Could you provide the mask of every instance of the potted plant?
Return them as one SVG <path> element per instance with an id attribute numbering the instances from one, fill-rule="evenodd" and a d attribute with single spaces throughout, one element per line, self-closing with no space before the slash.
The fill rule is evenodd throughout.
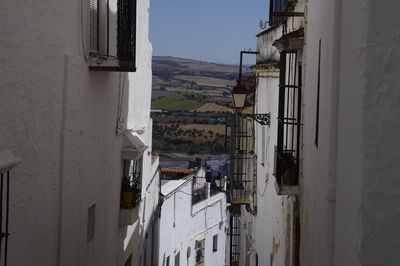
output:
<path id="1" fill-rule="evenodd" d="M 129 208 L 132 207 L 132 203 L 134 198 L 134 192 L 132 187 L 131 186 L 129 178 L 125 177 L 122 178 L 121 197 L 121 207 L 125 208 Z"/>

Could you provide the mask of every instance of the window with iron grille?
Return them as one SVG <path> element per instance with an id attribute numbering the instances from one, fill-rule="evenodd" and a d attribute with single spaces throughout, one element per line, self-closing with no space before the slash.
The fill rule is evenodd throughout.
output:
<path id="1" fill-rule="evenodd" d="M 269 15 L 269 23 L 271 26 L 279 24 L 285 22 L 289 16 L 302 16 L 305 15 L 301 12 L 294 12 L 295 8 L 296 3 L 297 4 L 298 0 L 270 0 Z"/>
<path id="2" fill-rule="evenodd" d="M 254 148 L 254 122 L 239 115 L 234 114 L 231 118 L 231 139 L 230 143 L 231 147 L 230 161 L 231 163 L 229 181 L 229 186 L 230 196 L 232 204 L 249 204 L 250 202 L 254 187 L 255 172 L 254 169 L 255 165 Z"/>
<path id="3" fill-rule="evenodd" d="M 110 10 L 110 0 L 89 0 L 89 53 L 91 65 L 89 66 L 90 70 L 101 71 L 121 71 L 132 72 L 136 70 L 135 64 L 136 56 L 136 26 L 137 0 L 117 0 L 117 13 L 113 14 Z"/>
<path id="4" fill-rule="evenodd" d="M 279 185 L 294 186 L 298 186 L 299 166 L 300 130 L 301 106 L 301 66 L 297 60 L 297 52 L 286 52 L 281 52 L 280 67 L 279 103 L 278 108 L 278 130 L 276 156 L 276 177 Z"/>
<path id="5" fill-rule="evenodd" d="M 192 205 L 194 205 L 208 198 L 208 185 L 207 181 L 206 183 L 204 178 L 199 178 L 193 177 L 192 184 Z"/>
<path id="6" fill-rule="evenodd" d="M 196 262 L 196 266 L 201 265 L 204 263 L 204 257 L 205 243 L 205 239 L 201 239 L 203 240 L 196 240 L 195 245 Z"/>
<path id="7" fill-rule="evenodd" d="M 137 206 L 141 199 L 142 171 L 143 160 L 142 157 L 136 160 L 123 160 L 123 174 L 121 192 L 121 208 L 133 208 Z"/>

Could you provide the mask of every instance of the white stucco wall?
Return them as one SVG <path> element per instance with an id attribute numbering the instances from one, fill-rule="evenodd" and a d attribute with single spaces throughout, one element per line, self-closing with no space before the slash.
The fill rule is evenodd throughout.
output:
<path id="1" fill-rule="evenodd" d="M 399 128 L 400 124 L 399 91 L 399 77 L 398 73 L 400 53 L 396 47 L 399 42 L 399 29 L 398 12 L 400 5 L 399 1 L 369 1 L 359 0 L 351 3 L 342 3 L 341 48 L 340 53 L 341 65 L 340 76 L 338 138 L 337 203 L 335 235 L 336 236 L 335 265 L 397 265 L 400 260 L 400 255 L 398 251 L 400 230 L 399 184 L 400 154 L 398 147 L 400 142 Z M 345 262 L 342 256 L 347 256 L 352 259 Z M 352 222 L 349 227 L 346 220 Z M 341 247 L 339 243 L 347 243 Z"/>
<path id="2" fill-rule="evenodd" d="M 254 248 L 257 250 L 259 265 L 270 265 L 271 261 L 275 265 L 291 265 L 285 262 L 290 259 L 285 252 L 290 250 L 290 238 L 291 230 L 287 228 L 287 223 L 290 223 L 290 212 L 289 197 L 277 195 L 275 184 L 276 180 L 273 175 L 275 160 L 275 147 L 277 143 L 277 126 L 279 85 L 279 71 L 261 72 L 257 73 L 258 78 L 257 95 L 257 113 L 270 113 L 271 117 L 271 126 L 263 126 L 256 124 L 256 143 L 257 165 L 257 182 L 258 186 L 257 191 L 258 199 L 257 214 L 254 218 Z"/>
<path id="3" fill-rule="evenodd" d="M 224 193 L 219 193 L 210 197 L 206 200 L 198 203 L 192 206 L 191 204 L 192 182 L 191 178 L 184 182 L 177 183 L 178 189 L 165 196 L 162 206 L 160 222 L 160 230 L 159 265 L 165 266 L 167 257 L 170 256 L 170 266 L 174 265 L 175 255 L 180 251 L 180 265 L 195 265 L 195 243 L 196 239 L 205 238 L 205 265 L 225 265 L 225 247 L 227 223 L 226 218 L 226 198 Z M 212 248 L 213 238 L 218 233 L 218 251 L 214 253 Z M 187 256 L 187 250 L 189 246 L 191 249 L 191 254 L 189 258 Z M 168 181 L 172 183 L 178 181 Z"/>
<path id="4" fill-rule="evenodd" d="M 398 206 L 398 166 L 396 162 L 400 155 L 397 148 L 399 127 L 398 86 L 399 81 L 396 71 L 400 54 L 393 46 L 397 42 L 398 28 L 397 13 L 400 7 L 399 3 L 392 1 L 378 2 L 365 0 L 349 1 L 319 1 L 309 0 L 307 4 L 307 15 L 304 64 L 305 68 L 304 88 L 303 165 L 302 192 L 301 263 L 307 265 L 397 265 L 400 259 L 396 250 L 399 245 L 399 216 L 400 210 Z M 318 43 L 320 39 L 322 44 L 321 55 L 321 81 L 319 139 L 318 147 L 314 144 L 317 94 Z"/>
<path id="5" fill-rule="evenodd" d="M 0 33 L 0 85 L 1 89 L 0 106 L 0 147 L 12 151 L 24 162 L 13 170 L 11 188 L 10 217 L 9 265 L 50 265 L 123 265 L 125 259 L 134 249 L 126 250 L 120 255 L 124 247 L 123 241 L 133 230 L 119 227 L 118 223 L 121 182 L 121 148 L 122 136 L 116 133 L 118 109 L 122 107 L 123 125 L 135 130 L 145 128 L 147 142 L 151 139 L 149 114 L 151 86 L 151 46 L 148 39 L 148 1 L 138 1 L 137 73 L 128 74 L 101 72 L 89 72 L 88 65 L 85 61 L 82 43 L 86 44 L 87 22 L 87 1 L 82 2 L 84 12 L 81 19 L 81 1 L 68 2 L 60 1 L 53 2 L 24 0 L 16 2 L 7 0 L 2 2 L 0 13 L 1 28 Z M 95 234 L 93 240 L 86 242 L 88 208 L 96 203 Z M 119 95 L 123 83 L 125 87 L 121 107 Z M 145 165 L 149 164 L 150 156 L 145 156 Z M 151 174 L 145 173 L 146 179 Z"/>

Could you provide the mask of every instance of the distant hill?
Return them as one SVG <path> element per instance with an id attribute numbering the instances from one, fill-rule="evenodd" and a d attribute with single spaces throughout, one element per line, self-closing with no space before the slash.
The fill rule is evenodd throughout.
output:
<path id="1" fill-rule="evenodd" d="M 237 65 L 220 64 L 201 61 L 191 59 L 181 58 L 166 56 L 153 56 L 153 70 L 164 70 L 168 69 L 169 70 L 186 71 L 192 73 L 201 73 L 199 72 L 208 73 L 212 72 L 217 73 L 227 73 L 232 74 L 236 77 L 239 69 Z"/>
<path id="2" fill-rule="evenodd" d="M 152 99 L 155 100 L 168 96 L 174 93 L 179 92 L 186 94 L 201 95 L 203 104 L 212 103 L 224 106 L 230 99 L 230 93 L 236 82 L 239 70 L 238 66 L 206 62 L 189 59 L 164 56 L 154 56 L 152 61 L 153 79 L 153 90 Z M 243 70 L 246 73 L 249 69 L 245 66 Z"/>
<path id="3" fill-rule="evenodd" d="M 231 111 L 226 106 L 231 100 L 231 90 L 235 85 L 239 70 L 238 66 L 212 63 L 189 59 L 164 56 L 154 56 L 152 65 L 153 75 L 152 110 L 163 110 L 163 112 L 153 112 L 153 149 L 159 152 L 172 151 L 193 154 L 216 154 L 227 153 L 225 145 L 225 131 L 226 115 Z M 243 73 L 249 72 L 249 68 L 244 68 Z"/>

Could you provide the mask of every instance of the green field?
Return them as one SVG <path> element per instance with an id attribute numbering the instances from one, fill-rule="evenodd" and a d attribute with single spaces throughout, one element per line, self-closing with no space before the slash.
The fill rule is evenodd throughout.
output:
<path id="1" fill-rule="evenodd" d="M 173 111 L 186 110 L 192 110 L 198 108 L 204 104 L 195 100 L 189 99 L 183 94 L 179 93 L 175 93 L 170 95 L 169 95 L 156 100 L 152 101 L 152 109 L 159 110 Z"/>

